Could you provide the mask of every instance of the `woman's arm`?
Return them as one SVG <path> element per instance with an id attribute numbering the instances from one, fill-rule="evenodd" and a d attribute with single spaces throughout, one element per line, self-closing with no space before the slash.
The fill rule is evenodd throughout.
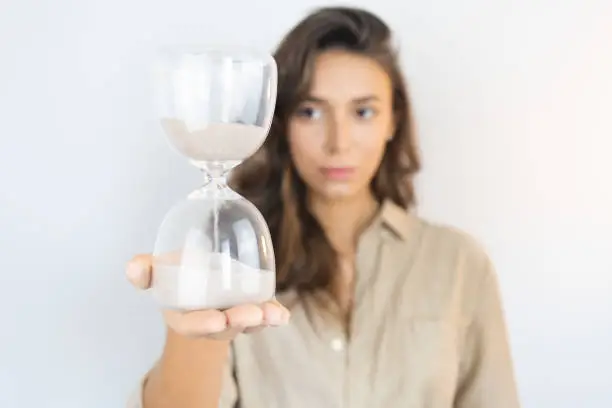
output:
<path id="1" fill-rule="evenodd" d="M 218 408 L 222 387 L 230 384 L 223 384 L 224 379 L 223 373 L 228 361 L 229 341 L 222 341 L 203 338 L 191 338 L 177 334 L 169 328 L 167 339 L 161 359 L 150 372 L 144 386 L 143 395 L 143 408 Z"/>
<path id="2" fill-rule="evenodd" d="M 520 408 L 520 403 L 515 378 L 505 319 L 496 274 L 490 261 L 486 258 L 483 284 L 477 289 L 480 294 L 468 326 L 463 350 L 460 381 L 455 402 L 455 408 Z"/>
<path id="3" fill-rule="evenodd" d="M 234 408 L 237 398 L 237 393 L 231 372 L 230 340 L 243 331 L 249 333 L 260 330 L 268 326 L 279 326 L 288 323 L 290 312 L 274 299 L 259 305 L 248 304 L 235 306 L 223 311 L 213 309 L 188 312 L 182 312 L 167 310 L 163 313 L 167 329 L 167 338 L 162 356 L 158 362 L 150 371 L 136 393 L 128 403 L 128 408 Z M 136 257 L 128 264 L 126 275 L 133 285 L 142 289 L 149 289 L 152 279 L 152 255 L 141 255 Z"/>

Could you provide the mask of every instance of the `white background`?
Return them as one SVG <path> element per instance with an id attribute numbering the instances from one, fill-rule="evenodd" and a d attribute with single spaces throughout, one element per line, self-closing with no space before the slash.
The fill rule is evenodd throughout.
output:
<path id="1" fill-rule="evenodd" d="M 0 15 L 0 407 L 105 408 L 122 406 L 129 392 L 157 356 L 163 340 L 162 323 L 150 298 L 132 289 L 124 278 L 124 263 L 136 252 L 150 251 L 158 225 L 167 209 L 199 184 L 199 174 L 167 147 L 152 110 L 148 71 L 151 52 L 158 45 L 179 42 L 243 42 L 272 50 L 282 34 L 319 1 L 300 1 L 112 0 L 1 0 Z M 438 0 L 420 1 L 372 0 L 351 3 L 370 7 L 393 25 L 402 44 L 404 65 L 411 84 L 426 168 L 419 179 L 422 215 L 469 230 L 487 246 L 499 269 L 524 407 L 533 408 L 608 408 L 612 406 L 612 16 L 611 0 Z"/>

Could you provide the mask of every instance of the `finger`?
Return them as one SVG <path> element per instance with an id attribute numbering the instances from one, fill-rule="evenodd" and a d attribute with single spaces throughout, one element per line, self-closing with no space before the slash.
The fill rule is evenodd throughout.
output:
<path id="1" fill-rule="evenodd" d="M 262 304 L 261 306 L 264 316 L 263 320 L 265 325 L 274 326 L 279 326 L 285 324 L 284 308 L 276 301 L 272 301 Z"/>
<path id="2" fill-rule="evenodd" d="M 183 250 L 175 250 L 167 252 L 156 254 L 156 262 L 163 264 L 180 265 L 183 255 Z"/>
<path id="3" fill-rule="evenodd" d="M 266 304 L 270 303 L 274 306 L 275 306 L 281 310 L 282 316 L 280 324 L 283 325 L 288 324 L 291 316 L 291 313 L 288 308 L 283 305 L 274 298 L 266 303 Z"/>
<path id="4" fill-rule="evenodd" d="M 272 300 L 261 305 L 264 317 L 262 325 L 245 328 L 243 332 L 246 334 L 255 334 L 270 326 L 280 326 L 288 323 L 290 314 L 288 310 L 278 302 L 276 300 Z"/>
<path id="5" fill-rule="evenodd" d="M 151 282 L 151 269 L 152 259 L 150 255 L 137 255 L 128 264 L 126 270 L 126 276 L 131 283 L 138 288 L 143 289 L 149 289 Z"/>
<path id="6" fill-rule="evenodd" d="M 227 318 L 225 314 L 218 310 L 211 309 L 205 310 L 189 312 L 183 312 L 171 310 L 164 310 L 163 314 L 166 322 L 172 329 L 181 334 L 192 337 L 207 336 L 220 333 L 227 329 Z"/>
<path id="7" fill-rule="evenodd" d="M 226 310 L 225 313 L 227 317 L 227 323 L 228 327 L 233 328 L 245 329 L 251 327 L 259 326 L 263 324 L 264 317 L 262 308 L 256 305 L 247 304 L 245 305 L 239 305 Z"/>

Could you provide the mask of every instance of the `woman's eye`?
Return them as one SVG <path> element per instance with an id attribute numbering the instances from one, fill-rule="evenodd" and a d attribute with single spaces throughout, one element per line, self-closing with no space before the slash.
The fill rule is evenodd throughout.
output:
<path id="1" fill-rule="evenodd" d="M 375 113 L 374 109 L 370 108 L 360 108 L 357 110 L 357 114 L 360 118 L 364 119 L 368 119 L 372 118 L 375 114 Z"/>
<path id="2" fill-rule="evenodd" d="M 320 110 L 312 107 L 305 107 L 297 110 L 297 116 L 315 120 L 320 118 L 322 114 Z"/>

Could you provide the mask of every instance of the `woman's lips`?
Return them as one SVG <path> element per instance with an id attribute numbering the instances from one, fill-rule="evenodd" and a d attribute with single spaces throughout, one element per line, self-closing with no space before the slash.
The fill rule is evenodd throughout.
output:
<path id="1" fill-rule="evenodd" d="M 321 172 L 326 178 L 331 180 L 340 181 L 347 180 L 351 178 L 355 172 L 355 168 L 351 167 L 325 167 L 321 168 Z"/>

